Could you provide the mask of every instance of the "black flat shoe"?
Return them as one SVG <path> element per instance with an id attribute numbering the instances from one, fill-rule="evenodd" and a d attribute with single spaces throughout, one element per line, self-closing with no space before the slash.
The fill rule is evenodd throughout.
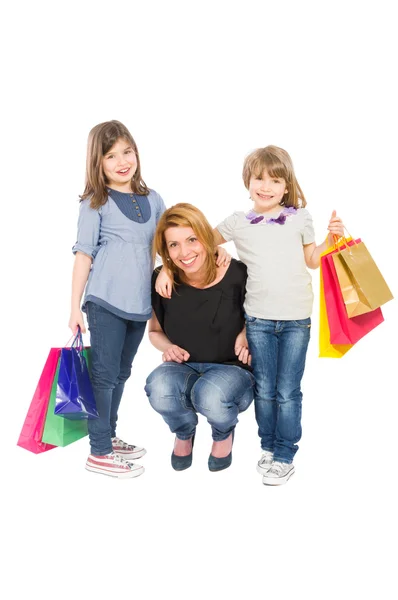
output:
<path id="1" fill-rule="evenodd" d="M 192 466 L 192 452 L 194 444 L 195 434 L 191 438 L 192 440 L 192 449 L 190 454 L 185 456 L 178 456 L 173 452 L 171 456 L 171 464 L 173 469 L 177 471 L 182 471 Z"/>
<path id="2" fill-rule="evenodd" d="M 208 467 L 211 472 L 221 471 L 231 466 L 232 460 L 232 450 L 226 457 L 214 457 L 211 453 L 209 456 L 208 463 Z M 234 441 L 234 429 L 232 432 L 232 445 Z"/>

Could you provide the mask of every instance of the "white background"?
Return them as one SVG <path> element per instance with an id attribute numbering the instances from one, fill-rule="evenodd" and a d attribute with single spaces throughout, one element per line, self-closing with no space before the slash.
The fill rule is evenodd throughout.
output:
<path id="1" fill-rule="evenodd" d="M 251 208 L 240 176 L 244 156 L 256 147 L 275 144 L 289 150 L 321 243 L 331 211 L 336 208 L 352 234 L 363 237 L 395 295 L 398 291 L 395 239 L 397 216 L 396 26 L 393 17 L 394 2 L 253 2 L 133 2 L 19 2 L 3 12 L 2 50 L 3 76 L 1 143 L 2 189 L 2 347 L 3 485 L 3 536 L 6 598 L 108 598 L 119 593 L 141 600 L 158 597 L 219 598 L 396 598 L 397 478 L 397 302 L 384 306 L 385 322 L 340 360 L 318 359 L 318 272 L 313 272 L 315 298 L 312 335 L 304 381 L 303 438 L 295 461 L 296 474 L 286 486 L 274 489 L 263 486 L 254 468 L 260 453 L 253 408 L 243 415 L 237 429 L 232 468 L 217 475 L 206 470 L 211 430 L 201 419 L 191 470 L 176 474 L 169 465 L 173 439 L 162 419 L 148 405 L 143 389 L 146 376 L 160 361 L 160 354 L 145 340 L 139 350 L 120 411 L 120 436 L 147 449 L 144 477 L 121 482 L 86 472 L 87 440 L 37 456 L 15 446 L 27 410 L 50 347 L 63 345 L 68 339 L 69 298 L 79 194 L 83 192 L 86 137 L 93 125 L 114 118 L 126 124 L 138 143 L 145 182 L 160 193 L 168 206 L 184 200 L 201 207 L 213 225 L 235 210 Z"/>

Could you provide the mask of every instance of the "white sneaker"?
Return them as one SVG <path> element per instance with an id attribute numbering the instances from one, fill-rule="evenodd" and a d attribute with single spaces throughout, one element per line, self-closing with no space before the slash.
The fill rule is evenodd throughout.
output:
<path id="1" fill-rule="evenodd" d="M 268 485 L 274 486 L 281 485 L 287 482 L 294 473 L 295 469 L 292 463 L 284 463 L 277 461 L 273 461 L 271 466 L 267 473 L 263 477 L 263 484 Z"/>
<path id="2" fill-rule="evenodd" d="M 111 441 L 112 441 L 112 447 L 113 451 L 121 456 L 127 460 L 134 460 L 140 458 L 146 454 L 145 448 L 132 445 L 129 444 L 117 437 L 113 437 Z"/>
<path id="3" fill-rule="evenodd" d="M 102 456 L 95 456 L 91 454 L 88 457 L 85 468 L 90 471 L 118 478 L 131 478 L 139 476 L 144 472 L 144 468 L 142 466 L 135 463 L 130 463 L 119 455 L 112 452 L 112 453 Z"/>
<path id="4" fill-rule="evenodd" d="M 263 475 L 268 472 L 272 464 L 273 460 L 273 452 L 269 451 L 263 451 L 262 455 L 260 459 L 257 464 L 257 472 Z"/>

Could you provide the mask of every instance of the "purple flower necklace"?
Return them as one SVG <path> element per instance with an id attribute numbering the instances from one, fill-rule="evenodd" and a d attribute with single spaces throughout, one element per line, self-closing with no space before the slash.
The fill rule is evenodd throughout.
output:
<path id="1" fill-rule="evenodd" d="M 278 224 L 282 225 L 285 224 L 287 217 L 288 217 L 297 213 L 297 209 L 293 207 L 284 207 L 283 209 L 277 218 L 271 218 L 265 219 L 264 215 L 259 215 L 252 210 L 247 213 L 246 217 L 250 222 L 250 224 L 256 224 L 262 222 L 266 224 Z"/>

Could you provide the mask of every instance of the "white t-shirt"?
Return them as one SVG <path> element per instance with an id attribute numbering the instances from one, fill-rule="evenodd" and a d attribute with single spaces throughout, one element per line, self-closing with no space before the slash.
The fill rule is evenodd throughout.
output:
<path id="1" fill-rule="evenodd" d="M 248 276 L 244 309 L 248 315 L 262 319 L 277 320 L 296 320 L 308 318 L 312 311 L 313 295 L 311 281 L 311 276 L 306 267 L 303 246 L 314 242 L 315 238 L 311 215 L 305 208 L 291 209 L 283 223 L 268 221 L 278 217 L 284 208 L 280 207 L 275 213 L 262 215 L 254 213 L 235 212 L 218 225 L 217 229 L 225 240 L 234 242 L 239 258 L 248 267 Z"/>

